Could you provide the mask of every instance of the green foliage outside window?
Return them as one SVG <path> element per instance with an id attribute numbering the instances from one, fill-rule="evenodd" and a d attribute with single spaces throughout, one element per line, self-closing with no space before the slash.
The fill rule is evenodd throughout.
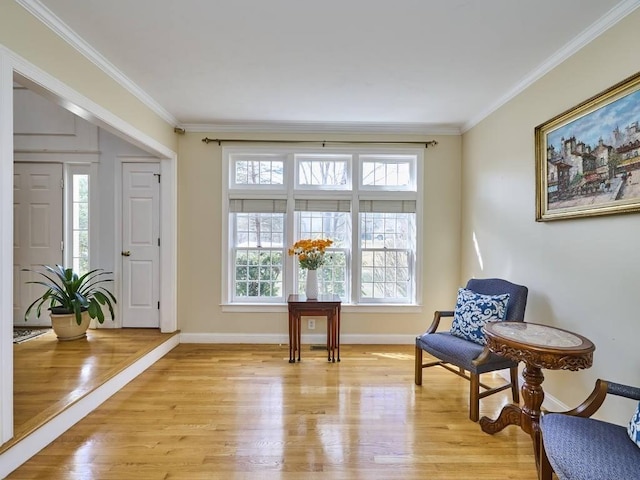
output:
<path id="1" fill-rule="evenodd" d="M 258 250 L 245 250 L 237 252 L 235 266 L 235 295 L 238 297 L 276 297 L 281 296 L 282 288 L 282 251 Z"/>

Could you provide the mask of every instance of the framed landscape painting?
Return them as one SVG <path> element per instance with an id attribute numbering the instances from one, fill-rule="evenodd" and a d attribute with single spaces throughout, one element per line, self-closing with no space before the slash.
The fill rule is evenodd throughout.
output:
<path id="1" fill-rule="evenodd" d="M 640 211 L 640 72 L 535 128 L 536 162 L 536 221 L 543 221 Z"/>

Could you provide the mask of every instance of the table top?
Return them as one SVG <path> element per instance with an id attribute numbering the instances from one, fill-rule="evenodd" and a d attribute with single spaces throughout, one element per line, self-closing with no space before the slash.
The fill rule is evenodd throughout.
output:
<path id="1" fill-rule="evenodd" d="M 580 348 L 592 343 L 588 339 L 572 332 L 550 326 L 523 322 L 492 322 L 485 325 L 486 331 L 503 338 L 538 346 L 558 348 Z"/>
<path id="2" fill-rule="evenodd" d="M 317 299 L 307 299 L 305 295 L 301 294 L 290 294 L 288 298 L 288 304 L 298 304 L 302 303 L 307 304 L 315 304 L 313 305 L 329 303 L 333 304 L 341 303 L 341 300 L 339 296 L 334 294 L 320 294 Z"/>
<path id="3" fill-rule="evenodd" d="M 558 368 L 574 370 L 580 368 L 588 368 L 591 364 L 595 347 L 591 341 L 576 333 L 550 326 L 525 322 L 491 322 L 486 324 L 484 328 L 489 348 L 494 352 L 515 360 L 524 360 L 544 368 Z"/>

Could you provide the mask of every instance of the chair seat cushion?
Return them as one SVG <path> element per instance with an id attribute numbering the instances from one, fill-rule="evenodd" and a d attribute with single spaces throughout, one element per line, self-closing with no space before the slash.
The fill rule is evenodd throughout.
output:
<path id="1" fill-rule="evenodd" d="M 416 345 L 439 359 L 446 362 L 463 368 L 474 373 L 483 373 L 496 370 L 509 368 L 516 365 L 516 363 L 498 355 L 491 353 L 489 359 L 484 363 L 477 366 L 472 363 L 484 350 L 483 346 L 455 336 L 448 332 L 435 332 L 437 333 L 424 334 L 416 338 Z"/>
<path id="2" fill-rule="evenodd" d="M 504 320 L 507 312 L 507 307 L 510 296 L 509 294 L 489 295 L 477 293 L 468 289 L 460 288 L 458 291 L 457 300 L 454 312 L 454 317 L 450 331 L 450 333 L 461 338 L 474 342 L 480 345 L 486 345 L 486 340 L 483 329 L 487 322 Z"/>
<path id="3" fill-rule="evenodd" d="M 625 427 L 593 419 L 560 414 L 545 414 L 540 421 L 544 446 L 549 461 L 560 480 L 595 480 L 640 478 L 640 449 L 630 440 Z"/>

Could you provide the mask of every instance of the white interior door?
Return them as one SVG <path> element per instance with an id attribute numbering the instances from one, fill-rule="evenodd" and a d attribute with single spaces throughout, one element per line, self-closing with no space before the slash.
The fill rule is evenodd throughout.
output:
<path id="1" fill-rule="evenodd" d="M 27 163 L 14 163 L 14 263 L 13 267 L 14 289 L 13 323 L 17 326 L 39 326 L 50 325 L 49 315 L 45 310 L 38 319 L 33 312 L 27 322 L 23 321 L 26 309 L 43 291 L 43 287 L 26 283 L 27 281 L 38 280 L 31 272 L 22 272 L 23 268 L 35 269 L 39 265 L 46 265 L 62 264 L 63 254 L 62 246 L 63 232 L 63 192 L 62 188 L 63 168 L 62 164 L 50 163 L 45 164 Z"/>
<path id="2" fill-rule="evenodd" d="M 160 180 L 160 163 L 123 163 L 122 186 L 123 223 L 122 262 L 122 284 L 123 296 L 120 310 L 123 327 L 150 328 L 159 328 L 160 279 L 159 274 L 160 226 L 159 198 Z"/>

